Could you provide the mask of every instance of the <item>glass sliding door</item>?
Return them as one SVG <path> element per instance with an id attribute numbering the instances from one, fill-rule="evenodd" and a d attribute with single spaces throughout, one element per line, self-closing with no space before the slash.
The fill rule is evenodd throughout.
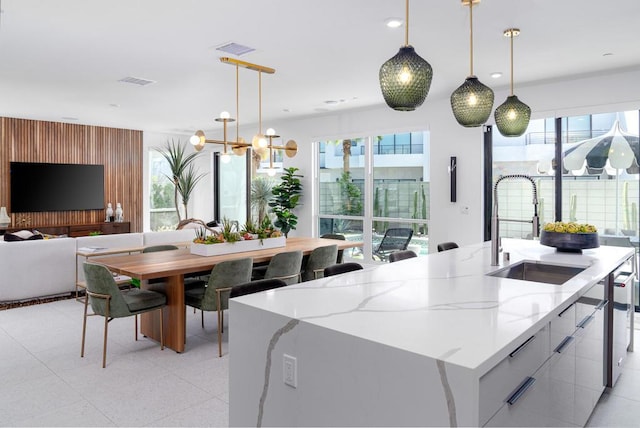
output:
<path id="1" fill-rule="evenodd" d="M 429 190 L 429 134 L 425 132 L 413 132 L 318 142 L 318 218 L 320 235 L 331 233 L 343 234 L 348 239 L 365 241 L 363 249 L 357 249 L 346 256 L 368 260 L 386 261 L 386 257 L 375 255 L 386 231 L 393 228 L 407 229 L 412 236 L 407 247 L 419 254 L 426 254 L 428 250 Z"/>

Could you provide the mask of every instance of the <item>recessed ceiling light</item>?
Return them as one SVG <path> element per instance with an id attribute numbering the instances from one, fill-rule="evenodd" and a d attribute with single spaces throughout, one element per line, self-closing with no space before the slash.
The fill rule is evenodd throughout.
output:
<path id="1" fill-rule="evenodd" d="M 489 75 L 493 78 L 496 79 L 502 77 L 503 73 L 501 72 L 493 72 Z"/>
<path id="2" fill-rule="evenodd" d="M 385 20 L 385 25 L 390 28 L 397 28 L 402 26 L 404 22 L 402 19 L 398 18 L 389 18 Z"/>
<path id="3" fill-rule="evenodd" d="M 614 54 L 610 52 L 606 53 L 605 53 L 601 56 L 613 56 Z"/>
<path id="4" fill-rule="evenodd" d="M 120 106 L 120 105 L 116 103 L 113 103 L 109 104 L 110 107 L 115 108 L 119 108 Z"/>
<path id="5" fill-rule="evenodd" d="M 328 105 L 337 105 L 339 102 L 340 101 L 332 100 L 325 100 L 324 103 Z"/>
<path id="6" fill-rule="evenodd" d="M 289 108 L 285 108 L 281 111 L 288 113 L 291 111 Z"/>

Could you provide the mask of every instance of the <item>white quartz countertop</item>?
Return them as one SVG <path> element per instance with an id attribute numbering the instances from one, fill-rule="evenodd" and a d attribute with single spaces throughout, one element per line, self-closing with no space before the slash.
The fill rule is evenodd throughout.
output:
<path id="1" fill-rule="evenodd" d="M 345 274 L 238 298 L 236 302 L 343 333 L 471 369 L 480 377 L 523 341 L 633 254 L 632 248 L 606 247 L 584 250 L 582 254 L 556 252 L 554 248 L 542 246 L 538 241 L 512 240 L 503 239 L 503 249 L 510 253 L 510 262 L 500 262 L 501 266 L 490 266 L 490 242 L 478 244 Z M 588 268 L 562 285 L 556 285 L 494 277 L 485 275 L 522 260 L 537 261 Z"/>

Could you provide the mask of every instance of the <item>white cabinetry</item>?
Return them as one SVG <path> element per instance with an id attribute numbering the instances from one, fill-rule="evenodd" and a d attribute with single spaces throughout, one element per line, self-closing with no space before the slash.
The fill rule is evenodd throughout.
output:
<path id="1" fill-rule="evenodd" d="M 604 388 L 604 309 L 606 305 L 603 286 L 599 283 L 579 299 L 564 310 L 539 332 L 535 337 L 547 336 L 545 350 L 535 349 L 537 365 L 533 364 L 534 358 L 527 358 L 532 364 L 527 365 L 528 375 L 524 369 L 493 373 L 502 366 L 516 366 L 505 359 L 480 380 L 480 423 L 490 426 L 584 426 Z M 491 380 L 500 374 L 501 386 L 490 388 Z M 500 400 L 493 395 L 506 392 Z M 488 419 L 483 418 L 488 412 L 495 413 Z M 532 355 L 534 347 L 527 352 Z"/>

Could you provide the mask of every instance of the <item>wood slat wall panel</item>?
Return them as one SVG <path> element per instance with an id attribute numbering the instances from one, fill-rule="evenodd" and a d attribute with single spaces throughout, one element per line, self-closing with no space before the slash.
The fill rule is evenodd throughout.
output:
<path id="1" fill-rule="evenodd" d="M 84 164 L 103 164 L 105 169 L 105 209 L 108 202 L 112 203 L 114 210 L 118 202 L 122 203 L 125 220 L 130 222 L 132 232 L 142 232 L 142 209 L 143 135 L 141 131 L 10 118 L 0 118 L 0 206 L 6 206 L 11 218 L 13 227 L 26 226 L 99 223 L 105 220 L 105 210 L 70 211 L 35 213 L 13 213 L 10 204 L 10 171 L 9 166 L 11 161 Z"/>

